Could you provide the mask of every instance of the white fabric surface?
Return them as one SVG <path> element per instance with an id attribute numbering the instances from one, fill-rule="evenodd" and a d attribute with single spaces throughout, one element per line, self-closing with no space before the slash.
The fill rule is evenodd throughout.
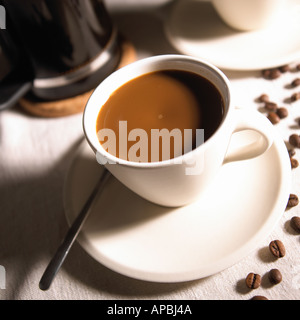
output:
<path id="1" fill-rule="evenodd" d="M 38 287 L 39 280 L 48 263 L 64 236 L 68 228 L 64 214 L 62 199 L 62 191 L 66 172 L 77 144 L 83 136 L 80 114 L 57 119 L 46 119 L 30 116 L 17 107 L 0 112 L 0 264 L 5 268 L 6 274 L 5 289 L 0 289 L 0 298 L 21 300 L 34 299 L 100 299 L 104 300 L 113 299 L 189 299 L 246 300 L 255 295 L 263 295 L 271 299 L 300 299 L 300 236 L 293 231 L 289 224 L 290 217 L 300 214 L 300 206 L 282 213 L 282 218 L 272 233 L 261 243 L 257 243 L 257 249 L 242 261 L 222 272 L 207 278 L 185 283 L 166 284 L 152 283 L 136 280 L 118 274 L 101 265 L 87 254 L 78 243 L 75 243 L 49 291 L 43 292 Z M 167 41 L 163 33 L 163 25 L 155 11 L 158 6 L 169 1 L 133 0 L 128 1 L 106 0 L 107 6 L 120 29 L 136 47 L 139 58 L 156 54 L 177 53 Z M 262 79 L 259 72 L 225 72 L 231 81 L 237 105 L 258 110 L 261 106 L 254 101 L 262 93 L 268 93 L 273 101 L 287 107 L 290 113 L 288 118 L 283 120 L 276 127 L 286 142 L 291 133 L 300 133 L 300 128 L 294 120 L 300 116 L 300 100 L 291 106 L 283 101 L 293 91 L 284 87 L 298 75 L 294 73 L 287 73 L 277 80 L 269 81 Z M 267 247 L 270 241 L 276 239 L 282 240 L 286 247 L 287 253 L 284 258 L 277 260 L 271 258 Z M 263 277 L 262 287 L 251 291 L 246 288 L 244 280 L 249 272 L 260 273 Z M 282 271 L 283 281 L 275 286 L 268 285 L 267 272 L 274 267 Z M 293 170 L 292 192 L 300 196 L 300 167 Z M 300 163 L 300 153 L 298 149 L 295 157 Z"/>

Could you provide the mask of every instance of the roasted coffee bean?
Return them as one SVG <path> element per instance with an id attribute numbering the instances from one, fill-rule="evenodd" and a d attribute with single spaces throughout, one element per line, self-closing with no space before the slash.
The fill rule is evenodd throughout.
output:
<path id="1" fill-rule="evenodd" d="M 281 73 L 279 69 L 275 68 L 276 69 L 271 69 L 263 70 L 262 74 L 265 79 L 267 79 L 271 80 L 279 78 L 281 75 Z"/>
<path id="2" fill-rule="evenodd" d="M 273 240 L 275 241 L 271 241 L 269 245 L 269 249 L 270 251 L 275 257 L 280 258 L 284 257 L 286 252 L 284 244 L 279 240 Z"/>
<path id="3" fill-rule="evenodd" d="M 258 295 L 256 296 L 254 296 L 250 299 L 253 300 L 267 300 L 269 299 L 264 296 Z"/>
<path id="4" fill-rule="evenodd" d="M 293 194 L 290 194 L 289 199 L 287 205 L 288 208 L 294 207 L 298 205 L 299 204 L 299 200 L 297 195 Z"/>
<path id="5" fill-rule="evenodd" d="M 266 94 L 262 94 L 258 99 L 258 101 L 264 103 L 269 102 L 269 96 Z"/>
<path id="6" fill-rule="evenodd" d="M 278 107 L 278 105 L 276 103 L 272 102 L 266 102 L 265 105 L 266 110 L 271 111 L 276 111 Z"/>
<path id="7" fill-rule="evenodd" d="M 288 152 L 290 158 L 294 156 L 296 153 L 295 149 L 289 149 Z"/>
<path id="8" fill-rule="evenodd" d="M 284 66 L 279 67 L 280 72 L 283 73 L 290 71 L 290 66 L 288 65 L 282 65 Z"/>
<path id="9" fill-rule="evenodd" d="M 258 274 L 253 273 L 249 273 L 247 276 L 245 281 L 248 288 L 252 289 L 256 289 L 260 286 L 261 282 L 261 276 Z"/>
<path id="10" fill-rule="evenodd" d="M 267 70 L 262 70 L 262 75 L 265 79 L 269 79 L 270 77 L 271 70 L 269 69 L 265 69 Z"/>
<path id="11" fill-rule="evenodd" d="M 296 66 L 296 70 L 300 71 L 300 64 L 297 64 Z"/>
<path id="12" fill-rule="evenodd" d="M 286 118 L 288 115 L 288 110 L 286 108 L 282 107 L 280 108 L 278 108 L 277 111 L 278 112 L 276 112 L 280 119 Z"/>
<path id="13" fill-rule="evenodd" d="M 300 78 L 296 78 L 296 79 L 292 81 L 291 85 L 293 86 L 291 87 L 296 87 L 300 85 Z"/>
<path id="14" fill-rule="evenodd" d="M 270 75 L 270 79 L 276 79 L 280 77 L 281 73 L 279 69 L 273 69 L 272 71 L 271 69 Z"/>
<path id="15" fill-rule="evenodd" d="M 296 232 L 300 233 L 300 217 L 296 216 L 294 216 L 291 220 L 290 222 L 291 226 Z"/>
<path id="16" fill-rule="evenodd" d="M 273 269 L 269 271 L 269 279 L 271 283 L 275 284 L 279 284 L 282 280 L 282 276 L 281 272 L 277 269 Z"/>
<path id="17" fill-rule="evenodd" d="M 300 148 L 300 138 L 298 134 L 293 134 L 291 135 L 290 135 L 289 139 L 289 143 L 293 146 L 299 148 Z"/>
<path id="18" fill-rule="evenodd" d="M 294 102 L 300 99 L 300 92 L 292 94 L 291 99 L 292 102 Z"/>
<path id="19" fill-rule="evenodd" d="M 290 160 L 291 164 L 291 168 L 294 169 L 298 167 L 299 165 L 299 163 L 297 159 L 291 157 Z"/>
<path id="20" fill-rule="evenodd" d="M 276 124 L 280 122 L 280 117 L 276 114 L 278 113 L 273 112 L 269 112 L 268 117 L 267 117 L 270 121 L 272 124 Z"/>

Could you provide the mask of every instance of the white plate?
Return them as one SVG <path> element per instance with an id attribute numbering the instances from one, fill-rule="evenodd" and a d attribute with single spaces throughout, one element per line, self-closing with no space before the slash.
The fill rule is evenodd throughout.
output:
<path id="1" fill-rule="evenodd" d="M 283 141 L 277 137 L 275 143 L 268 152 L 258 158 L 224 165 L 218 177 L 209 190 L 196 202 L 181 208 L 168 208 L 155 205 L 141 198 L 129 190 L 113 177 L 108 181 L 105 189 L 92 208 L 91 214 L 82 231 L 78 240 L 84 249 L 99 262 L 117 272 L 138 279 L 159 282 L 177 282 L 193 280 L 208 276 L 225 269 L 239 261 L 257 247 L 269 235 L 284 212 L 290 191 L 291 177 L 290 161 Z M 66 180 L 64 197 L 67 220 L 72 221 L 77 214 L 103 169 L 96 161 L 95 157 L 86 142 L 84 142 L 70 167 Z M 253 134 L 248 131 L 238 136 L 233 141 L 241 140 L 250 142 Z"/>
<path id="2" fill-rule="evenodd" d="M 181 53 L 195 56 L 206 60 L 214 64 L 220 68 L 235 70 L 255 70 L 275 67 L 290 63 L 300 58 L 300 43 L 299 39 L 300 29 L 300 3 L 296 0 L 289 0 L 291 4 L 288 7 L 282 14 L 280 21 L 265 29 L 247 32 L 239 32 L 227 26 L 219 17 L 210 2 L 206 2 L 194 0 L 183 0 L 175 3 L 171 10 L 170 15 L 166 22 L 166 33 L 168 38 L 174 47 Z"/>

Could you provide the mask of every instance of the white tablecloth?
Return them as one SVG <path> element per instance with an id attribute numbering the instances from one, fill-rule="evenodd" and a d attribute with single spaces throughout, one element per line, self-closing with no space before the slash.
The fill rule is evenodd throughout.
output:
<path id="1" fill-rule="evenodd" d="M 47 119 L 30 116 L 17 106 L 0 114 L 0 262 L 2 275 L 0 294 L 0 299 L 43 299 L 47 300 L 58 299 L 167 299 L 215 299 L 246 300 L 255 295 L 263 295 L 271 299 L 300 299 L 300 237 L 290 228 L 289 221 L 294 215 L 300 215 L 300 206 L 282 213 L 282 217 L 275 229 L 262 243 L 257 243 L 257 248 L 243 260 L 228 269 L 207 278 L 184 283 L 160 284 L 131 279 L 107 269 L 87 254 L 78 243 L 75 243 L 50 289 L 44 292 L 39 289 L 39 280 L 48 263 L 64 236 L 68 228 L 64 213 L 62 193 L 65 177 L 74 149 L 83 136 L 81 114 L 55 119 Z M 156 54 L 177 53 L 167 40 L 163 32 L 163 24 L 156 12 L 157 8 L 168 1 L 129 0 L 125 1 L 107 0 L 106 4 L 121 31 L 134 45 L 138 54 L 138 59 Z M 291 133 L 300 133 L 300 128 L 294 120 L 300 116 L 300 101 L 290 106 L 283 101 L 292 92 L 284 86 L 295 78 L 297 74 L 289 72 L 272 81 L 264 80 L 258 71 L 241 72 L 224 70 L 230 79 L 237 104 L 246 108 L 259 109 L 259 105 L 254 101 L 260 94 L 266 92 L 276 101 L 289 108 L 290 115 L 276 126 L 285 142 Z M 281 239 L 286 247 L 287 253 L 285 257 L 275 261 L 271 259 L 267 248 L 270 240 Z M 262 285 L 254 291 L 246 288 L 244 280 L 249 272 L 260 273 L 263 277 Z M 282 282 L 275 286 L 270 286 L 266 278 L 267 272 L 273 268 L 279 268 L 283 276 Z M 293 170 L 292 192 L 300 196 L 300 167 Z M 295 158 L 300 161 L 300 153 L 298 149 Z M 6 277 L 3 281 L 4 269 Z"/>

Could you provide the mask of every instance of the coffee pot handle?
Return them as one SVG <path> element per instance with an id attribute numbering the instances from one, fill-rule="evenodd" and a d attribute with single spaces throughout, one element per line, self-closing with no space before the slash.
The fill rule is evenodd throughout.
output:
<path id="1" fill-rule="evenodd" d="M 34 77 L 33 74 L 33 68 L 25 51 L 19 40 L 16 36 L 10 24 L 10 30 L 6 29 L 1 29 L 0 32 L 0 110 L 6 109 L 15 105 L 19 99 L 23 97 L 28 92 L 31 90 Z"/>
<path id="2" fill-rule="evenodd" d="M 22 80 L 17 79 L 14 81 L 5 81 L 4 83 L 0 83 L 0 111 L 6 109 L 15 105 L 25 94 L 31 90 L 32 86 L 32 81 L 30 80 L 26 80 L 22 81 Z"/>
<path id="3" fill-rule="evenodd" d="M 235 109 L 236 124 L 233 132 L 227 153 L 224 160 L 224 163 L 235 161 L 245 160 L 254 158 L 261 155 L 269 149 L 273 143 L 274 137 L 274 131 L 275 129 L 269 120 L 263 115 L 256 111 L 244 109 Z M 243 139 L 239 139 L 239 136 L 245 130 L 252 130 L 253 135 L 248 136 L 248 140 L 245 144 L 245 138 L 241 137 Z"/>

